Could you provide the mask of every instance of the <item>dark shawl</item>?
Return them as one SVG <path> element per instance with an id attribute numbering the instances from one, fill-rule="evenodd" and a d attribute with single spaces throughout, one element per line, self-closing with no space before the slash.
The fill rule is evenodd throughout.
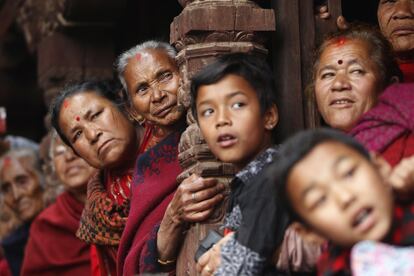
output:
<path id="1" fill-rule="evenodd" d="M 2 240 L 2 246 L 4 250 L 4 254 L 7 261 L 9 265 L 11 271 L 14 276 L 19 276 L 24 256 L 24 252 L 27 241 L 29 236 L 29 232 L 31 223 L 29 222 L 24 224 L 18 228 L 8 236 Z"/>
<path id="2" fill-rule="evenodd" d="M 176 132 L 167 137 L 158 144 L 141 155 L 137 160 L 132 187 L 131 208 L 127 223 L 120 244 L 118 254 L 118 275 L 134 275 L 142 272 L 146 270 L 147 262 L 145 261 L 147 249 L 147 242 L 153 238 L 153 229 L 162 219 L 168 205 L 171 200 L 178 185 L 176 178 L 181 171 L 178 160 L 178 144 L 180 137 L 180 133 Z"/>
<path id="3" fill-rule="evenodd" d="M 90 275 L 91 271 L 90 258 L 90 246 L 76 237 L 75 234 L 78 228 L 80 219 L 84 205 L 75 199 L 69 192 L 65 192 L 57 198 L 56 202 L 43 211 L 33 222 L 30 231 L 30 235 L 28 243 L 26 247 L 22 270 L 22 275 L 75 275 L 79 276 L 86 275 Z"/>

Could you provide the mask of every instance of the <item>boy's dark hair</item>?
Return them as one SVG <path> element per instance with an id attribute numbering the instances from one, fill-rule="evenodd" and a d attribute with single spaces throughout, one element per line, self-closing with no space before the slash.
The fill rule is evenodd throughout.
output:
<path id="1" fill-rule="evenodd" d="M 197 121 L 196 100 L 200 86 L 213 84 L 216 83 L 228 75 L 233 74 L 243 78 L 253 87 L 257 94 L 260 105 L 262 115 L 274 104 L 276 103 L 275 96 L 275 91 L 274 80 L 270 68 L 264 58 L 244 53 L 237 53 L 233 54 L 229 54 L 218 57 L 216 61 L 206 66 L 193 77 L 191 81 L 191 105 L 192 113 Z"/>
<path id="2" fill-rule="evenodd" d="M 52 126 L 56 131 L 64 143 L 72 148 L 71 142 L 69 140 L 63 133 L 59 125 L 59 117 L 62 106 L 65 100 L 77 94 L 88 92 L 86 93 L 94 93 L 107 99 L 110 101 L 123 112 L 124 101 L 121 94 L 118 89 L 114 88 L 112 85 L 107 82 L 101 81 L 86 81 L 78 83 L 71 84 L 63 89 L 54 99 L 50 106 L 51 122 Z"/>
<path id="3" fill-rule="evenodd" d="M 315 130 L 308 130 L 302 131 L 290 138 L 282 145 L 277 159 L 270 165 L 269 169 L 274 180 L 275 185 L 277 185 L 277 200 L 283 202 L 283 204 L 288 210 L 292 218 L 303 222 L 303 220 L 297 216 L 289 202 L 286 192 L 287 180 L 292 168 L 299 162 L 308 155 L 310 151 L 320 144 L 329 141 L 334 141 L 345 145 L 355 150 L 368 160 L 370 159 L 369 152 L 359 143 L 351 137 L 343 133 L 332 129 L 323 128 Z"/>

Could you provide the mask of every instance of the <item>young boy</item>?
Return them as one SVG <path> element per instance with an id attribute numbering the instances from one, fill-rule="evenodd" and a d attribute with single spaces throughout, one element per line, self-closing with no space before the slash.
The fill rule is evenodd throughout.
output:
<path id="1" fill-rule="evenodd" d="M 272 256 L 277 246 L 281 243 L 287 223 L 287 216 L 279 213 L 280 209 L 275 202 L 271 200 L 273 186 L 252 182 L 252 179 L 263 171 L 264 167 L 272 161 L 277 151 L 272 145 L 272 131 L 278 121 L 278 114 L 275 102 L 274 86 L 270 68 L 263 59 L 245 54 L 233 54 L 221 57 L 212 64 L 206 67 L 193 78 L 191 86 L 193 114 L 209 147 L 215 156 L 222 161 L 234 164 L 239 172 L 231 184 L 230 212 L 226 216 L 224 228 L 237 232 L 225 237 L 199 259 L 197 269 L 203 275 L 207 274 L 222 275 L 245 275 L 256 274 L 261 271 Z M 279 235 L 270 231 L 280 227 Z"/>
<path id="2" fill-rule="evenodd" d="M 369 153 L 357 142 L 344 134 L 331 130 L 322 129 L 314 131 L 305 131 L 298 134 L 286 142 L 280 151 L 280 157 L 277 167 L 272 168 L 275 181 L 280 190 L 278 194 L 291 212 L 292 216 L 302 223 L 297 228 L 303 235 L 314 238 L 319 236 L 330 241 L 330 245 L 320 258 L 318 269 L 321 275 L 351 275 L 350 264 L 350 249 L 357 243 L 364 240 L 380 241 L 391 244 L 405 246 L 414 244 L 414 214 L 412 202 L 402 205 L 394 202 L 391 186 L 387 182 L 390 173 L 389 166 L 377 157 L 370 157 Z"/>

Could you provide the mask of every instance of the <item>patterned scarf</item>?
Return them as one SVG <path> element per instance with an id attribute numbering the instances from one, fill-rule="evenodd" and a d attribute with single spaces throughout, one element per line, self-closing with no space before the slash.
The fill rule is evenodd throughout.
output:
<path id="1" fill-rule="evenodd" d="M 88 184 L 87 199 L 80 222 L 80 226 L 77 232 L 77 237 L 86 242 L 94 244 L 116 246 L 118 245 L 128 217 L 130 200 L 126 199 L 121 206 L 115 201 L 110 199 L 103 183 L 103 173 L 97 173 Z"/>

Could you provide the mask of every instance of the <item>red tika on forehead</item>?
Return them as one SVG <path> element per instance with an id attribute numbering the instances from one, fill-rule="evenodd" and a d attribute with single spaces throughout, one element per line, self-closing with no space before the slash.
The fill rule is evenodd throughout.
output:
<path id="1" fill-rule="evenodd" d="M 75 119 L 76 121 L 80 121 L 80 117 L 78 116 L 76 116 Z"/>
<path id="2" fill-rule="evenodd" d="M 348 40 L 344 37 L 339 37 L 336 42 L 336 46 L 341 47 L 339 46 L 343 46 L 347 41 Z"/>
<path id="3" fill-rule="evenodd" d="M 140 61 L 141 57 L 141 54 L 139 53 L 138 52 L 135 56 L 136 60 L 139 61 Z"/>
<path id="4" fill-rule="evenodd" d="M 70 104 L 68 100 L 66 100 L 68 99 L 64 100 L 63 105 L 64 108 L 68 108 Z"/>
<path id="5" fill-rule="evenodd" d="M 338 60 L 337 62 L 340 66 L 343 62 L 343 60 Z"/>
<path id="6" fill-rule="evenodd" d="M 5 167 L 9 167 L 11 164 L 11 158 L 8 156 L 4 158 L 3 165 Z"/>

